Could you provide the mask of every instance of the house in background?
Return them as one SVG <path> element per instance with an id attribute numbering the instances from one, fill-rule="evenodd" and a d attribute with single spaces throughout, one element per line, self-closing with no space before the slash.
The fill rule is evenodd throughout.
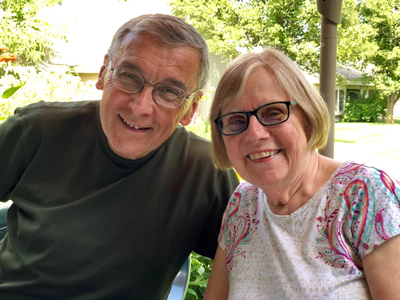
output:
<path id="1" fill-rule="evenodd" d="M 348 84 L 347 86 L 336 85 L 335 94 L 335 120 L 339 121 L 344 113 L 346 101 L 348 98 L 353 99 L 359 99 L 359 93 L 366 92 L 366 97 L 375 90 L 375 86 L 372 84 L 367 84 L 362 82 L 363 76 L 361 72 L 355 70 L 340 68 L 338 67 L 336 71 L 337 75 L 343 76 L 347 80 Z M 319 90 L 319 79 L 318 75 L 306 75 L 307 79 Z"/>

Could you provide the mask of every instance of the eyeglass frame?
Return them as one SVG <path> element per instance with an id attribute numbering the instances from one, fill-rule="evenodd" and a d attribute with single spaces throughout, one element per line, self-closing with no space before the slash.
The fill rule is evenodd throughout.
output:
<path id="1" fill-rule="evenodd" d="M 253 111 L 247 112 L 232 112 L 219 117 L 214 120 L 214 122 L 217 126 L 222 135 L 229 136 L 237 135 L 246 131 L 249 125 L 250 121 L 250 117 L 254 115 L 260 124 L 264 126 L 272 126 L 284 123 L 288 120 L 290 115 L 290 111 L 289 106 L 292 105 L 298 105 L 297 101 L 292 100 L 294 101 L 288 101 L 274 102 L 266 104 L 260 107 Z M 278 104 L 276 103 L 285 104 L 286 104 L 287 108 L 287 118 L 284 120 L 280 122 L 271 124 L 264 124 L 259 118 L 257 114 L 257 112 L 261 109 L 265 107 L 274 104 Z M 220 123 L 219 125 L 219 120 L 229 115 L 233 115 L 234 114 L 245 114 L 247 118 L 247 121 L 246 126 L 243 130 L 236 133 L 229 134 L 225 134 L 222 129 Z"/>
<path id="2" fill-rule="evenodd" d="M 192 94 L 188 95 L 186 91 L 178 87 L 162 83 L 162 82 L 157 83 L 153 84 L 146 81 L 144 77 L 139 72 L 135 71 L 133 72 L 140 76 L 143 80 L 143 84 L 140 88 L 133 92 L 127 91 L 121 88 L 114 83 L 115 78 L 114 77 L 114 71 L 118 69 L 125 69 L 127 68 L 123 68 L 115 67 L 117 68 L 112 68 L 112 62 L 110 61 L 111 62 L 110 67 L 111 73 L 112 71 L 111 80 L 112 84 L 117 88 L 122 91 L 127 93 L 134 94 L 139 92 L 143 90 L 144 87 L 146 83 L 147 84 L 153 87 L 152 91 L 152 95 L 153 99 L 154 100 L 159 104 L 165 107 L 174 108 L 179 108 L 183 106 L 186 101 L 196 93 L 200 90 L 196 89 Z M 183 92 L 185 96 L 183 97 L 181 101 L 182 103 L 178 106 L 169 106 L 159 102 L 155 96 L 156 95 L 156 91 L 155 87 L 160 84 L 162 84 L 168 87 L 169 86 L 173 88 Z"/>

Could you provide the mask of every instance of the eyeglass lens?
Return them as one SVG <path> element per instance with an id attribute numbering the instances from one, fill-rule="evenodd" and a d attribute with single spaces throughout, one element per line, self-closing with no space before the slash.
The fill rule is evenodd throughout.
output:
<path id="1" fill-rule="evenodd" d="M 224 134 L 229 135 L 236 134 L 244 131 L 248 128 L 249 119 L 251 115 L 255 115 L 260 123 L 264 125 L 275 125 L 283 122 L 288 119 L 288 105 L 285 103 L 272 103 L 261 107 L 255 111 L 252 112 L 234 113 L 226 115 L 219 119 L 218 122 L 219 127 Z"/>
<path id="2" fill-rule="evenodd" d="M 140 91 L 143 87 L 146 82 L 144 78 L 137 72 L 129 70 L 116 68 L 113 72 L 112 81 L 115 86 L 123 91 L 130 93 L 136 93 Z M 153 85 L 153 96 L 157 102 L 163 105 L 170 107 L 180 107 L 183 103 L 185 99 L 186 95 L 185 91 L 175 87 L 160 83 L 156 83 L 158 84 Z"/>

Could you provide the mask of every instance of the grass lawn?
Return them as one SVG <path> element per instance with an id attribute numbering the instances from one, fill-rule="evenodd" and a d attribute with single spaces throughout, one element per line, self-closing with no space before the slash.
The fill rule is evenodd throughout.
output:
<path id="1" fill-rule="evenodd" d="M 335 123 L 335 147 L 334 151 L 336 160 L 342 161 L 349 160 L 354 160 L 358 162 L 364 162 L 367 164 L 378 167 L 391 174 L 393 174 L 396 179 L 400 180 L 400 120 L 396 120 L 394 125 L 387 125 L 384 123 Z"/>

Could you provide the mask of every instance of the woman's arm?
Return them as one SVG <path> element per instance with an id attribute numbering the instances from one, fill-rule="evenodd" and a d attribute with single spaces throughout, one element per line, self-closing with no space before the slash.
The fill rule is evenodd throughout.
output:
<path id="1" fill-rule="evenodd" d="M 375 249 L 362 260 L 364 271 L 371 295 L 373 300 L 380 299 L 390 300 L 393 299 L 400 299 L 400 236 L 395 236 L 385 242 Z"/>
<path id="2" fill-rule="evenodd" d="M 229 289 L 228 276 L 226 262 L 226 254 L 224 250 L 219 246 L 218 247 L 214 260 L 211 273 L 209 279 L 205 293 L 204 300 L 224 300 L 228 299 Z"/>

